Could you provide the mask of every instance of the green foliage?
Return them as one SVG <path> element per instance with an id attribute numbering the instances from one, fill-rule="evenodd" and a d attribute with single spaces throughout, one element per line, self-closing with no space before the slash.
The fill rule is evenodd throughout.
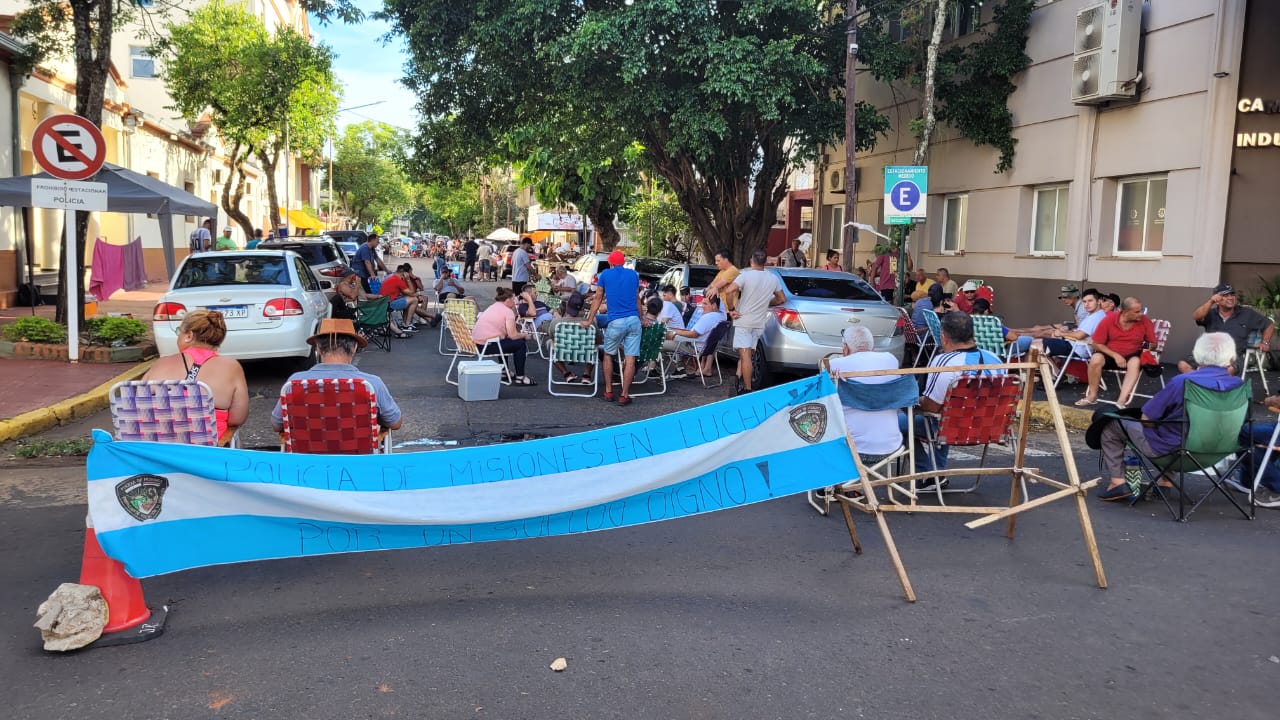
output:
<path id="1" fill-rule="evenodd" d="M 413 190 L 397 158 L 402 156 L 407 139 L 403 131 L 385 123 L 366 121 L 347 126 L 337 144 L 332 168 L 334 194 L 358 225 L 389 220 L 413 208 Z"/>
<path id="2" fill-rule="evenodd" d="M 694 248 L 692 228 L 687 214 L 683 212 L 669 188 L 659 181 L 651 191 L 644 192 L 622 210 L 621 217 L 627 224 L 635 241 L 639 246 L 638 254 L 642 256 L 658 256 L 684 261 L 690 261 Z"/>
<path id="3" fill-rule="evenodd" d="M 119 317 L 99 317 L 90 318 L 86 322 L 86 328 L 91 343 L 102 345 L 118 344 L 123 345 L 131 345 L 147 334 L 147 326 L 142 322 L 133 318 Z"/>
<path id="4" fill-rule="evenodd" d="M 453 237 L 458 237 L 482 222 L 482 209 L 478 184 L 473 176 L 458 182 L 448 183 L 441 182 L 428 184 L 420 190 L 419 205 L 425 212 L 424 225 L 439 232 L 443 231 Z"/>
<path id="5" fill-rule="evenodd" d="M 31 316 L 17 319 L 12 323 L 4 326 L 3 333 L 6 339 L 15 342 L 60 343 L 66 342 L 67 336 L 66 327 L 44 317 Z"/>
<path id="6" fill-rule="evenodd" d="M 63 440 L 35 439 L 20 441 L 14 449 L 14 456 L 24 458 L 74 456 L 80 456 L 87 455 L 92 446 L 92 440 L 88 438 L 76 438 Z"/>
<path id="7" fill-rule="evenodd" d="M 1258 292 L 1241 293 L 1241 302 L 1250 305 L 1263 312 L 1272 313 L 1280 309 L 1280 275 L 1268 279 L 1258 275 Z"/>

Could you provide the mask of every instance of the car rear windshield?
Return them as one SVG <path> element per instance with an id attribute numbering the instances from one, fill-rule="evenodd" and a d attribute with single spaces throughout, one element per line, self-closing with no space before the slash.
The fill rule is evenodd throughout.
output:
<path id="1" fill-rule="evenodd" d="M 184 266 L 174 285 L 174 289 L 192 288 L 227 285 L 291 285 L 285 257 L 279 256 L 272 257 L 224 255 L 222 256 L 190 259 Z"/>
<path id="2" fill-rule="evenodd" d="M 688 286 L 692 288 L 704 288 L 708 286 L 713 282 L 718 271 L 715 267 L 709 268 L 689 267 L 689 279 Z"/>
<path id="3" fill-rule="evenodd" d="M 672 263 L 664 260 L 651 258 L 637 258 L 635 262 L 635 269 L 638 273 L 643 275 L 660 276 L 664 273 L 671 267 Z"/>
<path id="4" fill-rule="evenodd" d="M 344 259 L 337 256 L 337 252 L 334 247 L 328 243 L 277 243 L 266 244 L 271 249 L 277 249 L 290 250 L 298 254 L 308 266 L 323 265 L 334 261 Z"/>
<path id="5" fill-rule="evenodd" d="M 793 275 L 783 275 L 782 279 L 789 293 L 798 297 L 863 301 L 882 301 L 882 297 L 867 284 L 852 276 L 845 278 Z"/>

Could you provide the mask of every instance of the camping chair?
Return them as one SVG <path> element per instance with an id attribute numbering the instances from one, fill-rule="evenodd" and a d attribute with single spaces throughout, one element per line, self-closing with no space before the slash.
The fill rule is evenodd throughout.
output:
<path id="1" fill-rule="evenodd" d="M 927 364 L 942 346 L 942 331 L 940 319 L 937 312 L 932 310 L 925 310 L 923 314 L 928 328 L 928 335 L 931 342 L 926 345 L 921 347 L 916 359 L 916 364 L 918 365 L 927 345 L 928 349 L 928 354 L 924 359 Z"/>
<path id="2" fill-rule="evenodd" d="M 463 319 L 465 327 L 470 328 L 474 326 L 478 315 L 478 310 L 475 300 L 471 298 L 450 298 L 444 302 L 441 308 L 441 312 L 446 314 L 451 312 L 460 315 Z M 457 352 L 456 341 L 451 346 L 446 344 L 445 337 L 447 332 L 451 334 L 451 330 L 446 323 L 442 326 L 438 344 L 438 352 L 443 355 Z"/>
<path id="3" fill-rule="evenodd" d="M 479 346 L 473 338 L 471 329 L 461 314 L 445 311 L 445 323 L 456 345 L 450 364 L 446 371 L 445 380 L 450 384 L 459 385 L 457 377 L 450 379 L 460 358 L 473 358 L 478 361 L 485 360 L 487 356 L 496 354 L 503 369 L 502 384 L 511 385 L 513 374 L 507 363 L 507 358 L 498 338 L 491 338 L 485 342 L 483 346 Z M 491 346 L 496 352 L 489 352 Z"/>
<path id="4" fill-rule="evenodd" d="M 560 307 L 563 301 L 556 293 L 552 292 L 550 280 L 545 276 L 534 283 L 538 298 L 551 310 L 554 311 Z"/>
<path id="5" fill-rule="evenodd" d="M 598 356 L 596 341 L 596 331 L 594 327 L 584 328 L 574 322 L 559 322 L 552 325 L 552 337 L 548 354 L 548 394 L 559 397 L 593 397 L 598 389 L 599 379 Z M 588 386 L 575 382 L 558 381 L 554 379 L 555 362 L 572 363 L 587 363 L 591 365 L 591 392 L 587 394 L 556 391 L 556 386 L 568 386 L 583 389 Z"/>
<path id="6" fill-rule="evenodd" d="M 1142 353 L 1141 367 L 1144 374 L 1152 368 L 1160 372 L 1159 376 L 1161 387 L 1165 385 L 1163 374 L 1160 364 L 1161 358 L 1171 330 L 1171 321 L 1152 319 L 1156 344 L 1154 349 Z M 1106 371 L 1117 378 L 1117 385 L 1122 389 L 1123 385 L 1124 369 L 1110 369 Z M 1137 397 L 1151 398 L 1152 395 L 1137 392 L 1137 385 L 1132 396 Z"/>
<path id="7" fill-rule="evenodd" d="M 723 372 L 716 356 L 718 346 L 731 327 L 731 322 L 723 321 L 715 326 L 708 334 L 704 348 L 699 352 L 696 345 L 696 338 L 679 336 L 674 349 L 671 354 L 671 363 L 679 363 L 681 355 L 694 357 L 698 364 L 700 378 L 704 387 L 718 387 L 723 384 Z M 701 374 L 701 363 L 710 355 L 717 377 L 717 381 L 714 385 L 708 384 L 708 377 Z"/>
<path id="8" fill-rule="evenodd" d="M 1081 357 L 1077 350 L 1091 350 L 1092 346 L 1089 339 L 1077 340 L 1067 338 L 1066 341 L 1070 343 L 1070 353 L 1066 356 L 1048 355 L 1054 362 L 1061 362 L 1056 367 L 1053 378 L 1055 389 L 1063 377 L 1068 374 L 1071 363 L 1079 363 L 1082 367 L 1083 372 L 1087 377 L 1088 357 Z M 1104 378 L 1100 378 L 1099 385 L 1100 392 L 1108 389 Z"/>
<path id="9" fill-rule="evenodd" d="M 1256 369 L 1261 380 L 1265 396 L 1270 394 L 1264 367 L 1266 355 L 1256 347 L 1261 340 L 1261 335 L 1254 332 L 1248 340 L 1248 346 L 1244 352 L 1240 371 L 1242 380 L 1248 385 L 1248 374 L 1251 368 Z"/>
<path id="10" fill-rule="evenodd" d="M 643 328 L 642 332 L 639 355 L 637 356 L 635 373 L 633 377 L 630 396 L 636 397 L 665 394 L 667 387 L 666 361 L 662 353 L 662 346 L 665 339 L 666 328 L 665 323 L 655 323 L 649 327 Z M 635 388 L 655 379 L 655 372 L 657 373 L 656 378 L 660 384 L 660 389 L 646 392 L 636 392 Z M 619 347 L 617 356 L 620 372 L 624 359 L 622 349 Z M 655 367 L 649 368 L 651 361 Z"/>
<path id="11" fill-rule="evenodd" d="M 995 376 L 965 375 L 954 380 L 949 388 L 940 413 L 927 415 L 936 419 L 936 423 L 926 423 L 926 449 L 932 468 L 937 469 L 935 446 L 942 443 L 950 447 L 983 446 L 978 467 L 984 467 L 989 446 L 1008 444 L 1013 440 L 1013 424 L 1018 414 L 1017 404 L 1022 395 L 1022 379 L 1017 375 L 1004 374 Z M 964 488 L 944 489 L 941 482 L 935 483 L 934 488 L 940 503 L 944 504 L 943 493 L 969 493 L 978 489 L 982 476 L 977 474 L 972 485 Z M 950 470 L 938 470 L 940 475 Z"/>
<path id="12" fill-rule="evenodd" d="M 388 352 L 391 350 L 391 336 L 389 306 L 389 298 L 382 295 L 358 302 L 354 324 L 356 331 L 366 338 L 371 344 Z"/>
<path id="13" fill-rule="evenodd" d="M 1135 496 L 1134 501 L 1148 495 L 1154 489 L 1176 520 L 1184 521 L 1216 490 L 1221 493 L 1248 519 L 1253 519 L 1252 502 L 1247 510 L 1238 503 L 1225 481 L 1246 458 L 1250 448 L 1239 443 L 1240 432 L 1247 419 L 1252 390 L 1251 385 L 1243 384 L 1232 390 L 1220 391 L 1187 382 L 1183 386 L 1183 418 L 1171 420 L 1147 422 L 1180 424 L 1183 438 L 1178 448 L 1167 454 L 1151 457 L 1143 455 L 1131 443 L 1128 449 L 1139 456 L 1145 479 L 1142 490 Z M 1200 474 L 1209 479 L 1213 487 L 1188 507 L 1185 480 L 1186 474 Z M 1178 493 L 1177 511 L 1170 503 L 1164 489 L 1156 481 L 1161 477 L 1176 474 L 1177 479 L 1171 478 Z M 1224 470 L 1220 464 L 1229 460 Z"/>
<path id="14" fill-rule="evenodd" d="M 868 464 L 869 456 L 862 459 L 872 487 L 886 486 L 890 488 L 888 497 L 891 502 L 900 502 L 894 495 L 894 491 L 910 494 L 894 481 L 890 467 L 899 465 L 904 459 L 914 467 L 914 407 L 919 403 L 919 388 L 915 376 L 901 374 L 888 383 L 870 384 L 851 379 L 835 379 L 842 406 L 865 411 L 907 410 L 908 437 L 896 450 L 878 459 L 872 464 Z M 860 479 L 835 486 L 809 491 L 806 496 L 809 504 L 822 515 L 828 515 L 831 503 L 837 500 L 836 496 L 859 492 L 862 486 Z"/>
<path id="15" fill-rule="evenodd" d="M 906 308 L 897 307 L 904 332 L 904 342 L 905 346 L 913 346 L 917 348 L 916 361 L 917 362 L 924 349 L 923 345 L 932 341 L 928 333 L 918 333 L 916 329 L 910 313 Z"/>
<path id="16" fill-rule="evenodd" d="M 281 391 L 280 400 L 282 414 L 281 451 L 290 453 L 355 455 L 391 452 L 391 433 L 380 426 L 378 421 L 376 392 L 368 381 L 360 378 L 307 378 L 291 380 Z"/>
<path id="17" fill-rule="evenodd" d="M 217 434 L 213 393 L 205 383 L 180 380 L 128 381 L 115 384 L 110 390 L 109 403 L 116 440 L 160 442 L 213 446 L 219 445 L 220 439 Z M 225 438 L 226 443 L 233 438 Z"/>
<path id="18" fill-rule="evenodd" d="M 979 349 L 987 351 L 998 357 L 1006 357 L 1004 334 L 1000 318 L 992 315 L 973 315 L 972 319 L 974 328 L 974 338 L 976 345 Z"/>

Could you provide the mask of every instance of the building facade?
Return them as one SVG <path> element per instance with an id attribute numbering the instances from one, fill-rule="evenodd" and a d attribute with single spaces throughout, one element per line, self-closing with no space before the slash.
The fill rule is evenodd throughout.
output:
<path id="1" fill-rule="evenodd" d="M 981 278 L 996 288 L 997 310 L 1011 327 L 1064 319 L 1055 298 L 1060 285 L 1070 283 L 1142 299 L 1152 315 L 1174 323 L 1167 358 L 1186 354 L 1198 333 L 1189 316 L 1220 280 L 1234 283 L 1245 295 L 1257 288 L 1259 278 L 1280 275 L 1280 254 L 1268 216 L 1280 175 L 1280 80 L 1274 72 L 1280 53 L 1272 35 L 1280 23 L 1280 4 L 1257 0 L 1149 0 L 1143 6 L 1136 97 L 1091 105 L 1072 104 L 1073 56 L 1077 13 L 1098 0 L 1041 0 L 1033 14 L 1026 46 L 1032 64 L 1014 80 L 1018 88 L 1009 99 L 1018 151 L 1011 171 L 995 174 L 997 153 L 940 124 L 929 156 L 928 219 L 913 230 L 907 247 L 918 268 L 947 267 L 956 279 Z M 894 133 L 857 159 L 857 220 L 888 232 L 883 220 L 883 167 L 910 164 L 915 142 L 905 123 L 896 121 Z M 844 171 L 842 147 L 823 149 L 829 162 L 819 167 L 817 236 L 820 247 L 838 246 L 844 195 L 835 191 Z M 911 93 L 894 92 L 863 73 L 858 80 L 859 95 L 893 118 L 915 118 L 919 108 Z M 859 242 L 857 262 L 870 258 L 875 239 Z M 978 33 L 993 10 L 988 2 L 971 28 Z"/>

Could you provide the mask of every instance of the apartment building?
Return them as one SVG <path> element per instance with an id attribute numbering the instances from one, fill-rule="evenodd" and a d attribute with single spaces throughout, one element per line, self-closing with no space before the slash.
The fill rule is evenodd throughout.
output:
<path id="1" fill-rule="evenodd" d="M 1189 316 L 1219 281 L 1231 282 L 1247 294 L 1258 287 L 1258 278 L 1280 276 L 1280 250 L 1272 220 L 1280 171 L 1280 52 L 1273 33 L 1280 24 L 1280 3 L 1254 0 L 1042 0 L 1032 16 L 1027 49 L 1032 64 L 1015 79 L 1017 89 L 1010 99 L 1018 145 L 1012 170 L 995 174 L 997 151 L 976 145 L 941 125 L 929 157 L 928 219 L 913 230 L 908 247 L 917 267 L 947 267 L 956 279 L 981 278 L 996 287 L 997 310 L 1011 327 L 1064 318 L 1055 298 L 1059 286 L 1068 282 L 1143 299 L 1151 315 L 1173 321 L 1169 356 L 1187 354 L 1198 333 Z M 1139 71 L 1122 89 L 1133 97 L 1082 98 L 1078 13 L 1097 7 L 1103 12 L 1139 5 L 1140 25 L 1133 40 Z M 910 164 L 915 140 L 903 122 L 872 151 L 858 155 L 857 219 L 887 232 L 883 217 L 883 167 Z M 843 218 L 843 147 L 823 148 L 827 161 L 818 168 L 816 236 L 821 249 L 838 245 Z M 916 117 L 918 106 L 863 74 L 858 79 L 859 96 L 894 117 Z M 989 1 L 968 23 L 948 29 L 949 42 L 963 42 L 965 32 L 981 32 L 993 9 Z M 865 238 L 858 246 L 857 263 L 870 257 L 875 239 Z"/>

